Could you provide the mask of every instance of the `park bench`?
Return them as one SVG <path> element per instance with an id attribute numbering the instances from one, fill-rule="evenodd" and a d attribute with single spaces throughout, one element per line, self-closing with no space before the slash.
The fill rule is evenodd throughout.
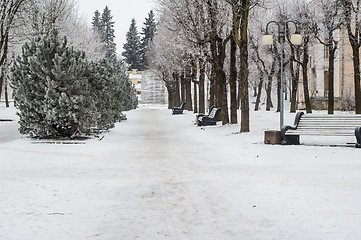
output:
<path id="1" fill-rule="evenodd" d="M 213 105 L 209 110 L 208 114 L 197 114 L 196 117 L 196 123 L 198 126 L 198 118 L 201 117 L 205 116 L 209 116 L 209 115 L 213 109 L 213 108 L 217 107 Z"/>
<path id="2" fill-rule="evenodd" d="M 197 125 L 200 126 L 216 125 L 216 122 L 217 124 L 219 113 L 220 115 L 221 108 L 213 107 L 212 108 L 209 114 L 210 115 L 203 115 L 203 114 L 198 116 L 197 119 Z"/>
<path id="3" fill-rule="evenodd" d="M 174 115 L 179 114 L 183 114 L 183 112 L 186 102 L 181 102 L 180 106 L 178 107 L 173 107 L 172 110 L 172 114 Z"/>
<path id="4" fill-rule="evenodd" d="M 293 126 L 285 126 L 281 129 L 282 139 L 283 137 L 282 145 L 300 144 L 299 140 L 301 135 L 331 136 L 356 136 L 357 142 L 355 146 L 358 148 L 361 148 L 361 115 L 336 115 L 304 114 L 303 112 L 299 112 L 296 116 Z"/>

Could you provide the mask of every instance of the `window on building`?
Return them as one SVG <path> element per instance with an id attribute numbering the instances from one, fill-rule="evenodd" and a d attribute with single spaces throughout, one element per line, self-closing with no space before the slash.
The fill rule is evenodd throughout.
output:
<path id="1" fill-rule="evenodd" d="M 137 96 L 138 95 L 141 95 L 141 91 L 136 91 Z"/>

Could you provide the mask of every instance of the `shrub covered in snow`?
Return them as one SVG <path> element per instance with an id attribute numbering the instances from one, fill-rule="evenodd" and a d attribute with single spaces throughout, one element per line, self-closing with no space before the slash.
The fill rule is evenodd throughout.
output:
<path id="1" fill-rule="evenodd" d="M 97 125 L 99 129 L 107 129 L 113 127 L 115 122 L 121 121 L 125 119 L 125 116 L 120 112 L 135 109 L 138 103 L 134 88 L 129 80 L 125 70 L 124 63 L 115 61 L 110 62 L 103 60 L 98 62 L 91 62 L 87 76 L 87 77 L 91 86 L 93 96 L 96 100 L 96 107 L 101 112 L 100 116 L 97 120 Z"/>
<path id="2" fill-rule="evenodd" d="M 67 44 L 66 38 L 61 41 L 58 36 L 57 30 L 53 29 L 48 36 L 35 38 L 31 43 L 26 43 L 23 47 L 22 55 L 15 60 L 12 69 L 12 75 L 11 79 L 16 103 L 20 117 L 20 132 L 35 137 L 71 137 L 83 134 L 91 134 L 93 129 L 100 130 L 107 129 L 114 126 L 114 122 L 124 120 L 125 116 L 120 111 L 129 109 L 129 101 L 133 109 L 136 103 L 133 103 L 135 95 L 130 82 L 126 75 L 121 63 L 103 61 L 98 63 L 88 63 L 83 52 L 75 50 Z M 128 86 L 124 90 L 124 85 Z"/>

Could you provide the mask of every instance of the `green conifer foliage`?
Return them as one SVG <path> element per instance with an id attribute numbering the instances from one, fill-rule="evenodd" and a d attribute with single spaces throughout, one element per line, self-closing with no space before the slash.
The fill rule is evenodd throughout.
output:
<path id="1" fill-rule="evenodd" d="M 108 129 L 114 127 L 114 123 L 126 119 L 122 111 L 128 111 L 136 108 L 138 103 L 134 88 L 126 73 L 124 65 L 122 62 L 116 61 L 110 62 L 106 60 L 102 60 L 102 61 L 90 64 L 90 70 L 88 73 L 88 78 L 91 85 L 94 90 L 94 95 L 96 99 L 96 106 L 100 113 L 97 124 L 100 129 Z"/>
<path id="2" fill-rule="evenodd" d="M 67 44 L 66 38 L 60 42 L 57 30 L 53 29 L 48 36 L 40 37 L 24 45 L 22 53 L 13 63 L 11 79 L 11 84 L 14 90 L 14 95 L 20 118 L 20 133 L 41 138 L 72 137 L 91 134 L 114 127 L 114 123 L 126 119 L 122 111 L 127 111 L 136 108 L 137 102 L 135 91 L 126 73 L 124 63 L 114 60 L 104 59 L 98 62 L 87 62 L 83 52 L 75 50 Z"/>
<path id="3" fill-rule="evenodd" d="M 140 37 L 136 26 L 136 22 L 133 18 L 132 21 L 126 36 L 126 41 L 127 41 L 123 46 L 124 51 L 121 55 L 125 57 L 125 62 L 129 65 L 128 70 L 136 69 L 140 70 L 144 70 L 144 68 L 141 61 L 141 51 L 140 53 L 141 46 Z"/>
<path id="4" fill-rule="evenodd" d="M 147 53 L 149 45 L 153 42 L 153 39 L 156 32 L 156 26 L 155 17 L 153 11 L 151 10 L 148 14 L 148 18 L 145 19 L 144 26 L 142 29 L 142 33 L 141 33 L 143 36 L 141 40 L 141 48 L 140 52 L 142 63 L 144 69 L 147 69 L 148 65 Z"/>
<path id="5" fill-rule="evenodd" d="M 94 13 L 94 15 L 92 21 L 92 26 L 93 30 L 97 33 L 102 34 L 102 31 L 100 21 L 100 13 L 97 9 Z"/>
<path id="6" fill-rule="evenodd" d="M 136 95 L 136 91 L 131 82 L 127 74 L 126 75 L 126 70 L 123 63 L 118 61 L 119 62 L 114 63 L 114 66 L 113 66 L 115 74 L 112 76 L 113 80 L 115 86 L 117 86 L 117 99 L 119 102 L 121 106 L 121 111 L 128 111 L 136 108 L 138 104 L 138 100 Z"/>
<path id="7" fill-rule="evenodd" d="M 75 50 L 67 46 L 66 37 L 63 41 L 59 41 L 57 32 L 54 28 L 47 37 L 34 39 L 30 44 L 24 44 L 22 56 L 17 58 L 12 69 L 12 86 L 14 90 L 15 99 L 20 117 L 20 132 L 23 134 L 28 134 L 32 137 L 46 137 L 53 136 L 70 137 L 81 133 L 86 134 L 90 133 L 91 128 L 96 125 L 96 120 L 99 115 L 92 98 L 88 97 L 90 86 L 85 76 L 87 69 L 87 64 L 84 58 L 84 53 Z"/>
<path id="8" fill-rule="evenodd" d="M 111 60 L 109 61 L 116 60 L 116 45 L 114 42 L 115 35 L 114 34 L 114 21 L 112 21 L 113 15 L 112 17 L 111 12 L 107 6 L 106 6 L 101 16 L 100 21 L 100 25 L 102 40 L 105 45 L 106 53 L 106 59 Z"/>

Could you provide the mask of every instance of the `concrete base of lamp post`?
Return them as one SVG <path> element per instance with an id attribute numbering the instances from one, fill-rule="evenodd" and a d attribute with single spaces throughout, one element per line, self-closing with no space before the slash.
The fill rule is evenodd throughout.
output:
<path id="1" fill-rule="evenodd" d="M 282 141 L 282 138 L 281 131 L 275 130 L 267 130 L 269 131 L 265 131 L 264 136 L 264 142 L 265 144 L 280 145 Z"/>

